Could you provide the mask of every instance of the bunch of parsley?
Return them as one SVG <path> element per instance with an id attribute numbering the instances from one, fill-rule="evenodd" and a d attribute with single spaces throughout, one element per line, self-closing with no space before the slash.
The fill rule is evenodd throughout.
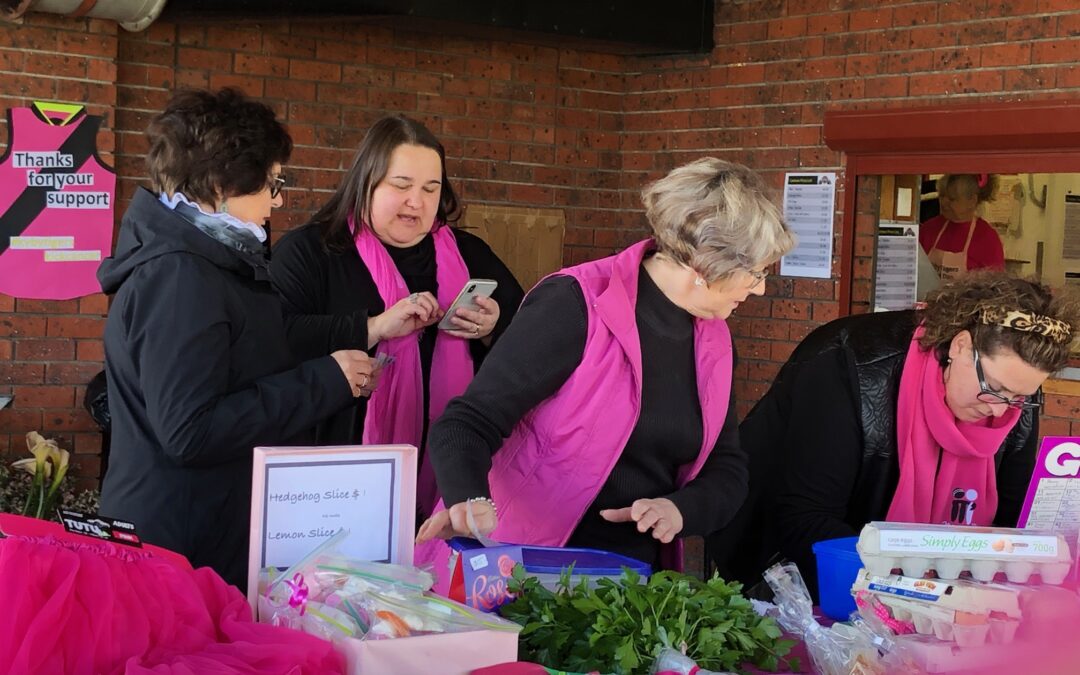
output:
<path id="1" fill-rule="evenodd" d="M 543 587 L 535 577 L 529 577 L 520 564 L 516 567 L 509 587 L 517 599 L 499 609 L 503 616 L 524 626 L 520 636 L 521 659 L 569 671 L 628 674 L 648 671 L 660 649 L 668 647 L 683 651 L 704 670 L 737 671 L 745 662 L 774 672 L 795 642 L 781 639 L 781 631 L 773 619 L 759 616 L 741 593 L 741 584 L 726 582 L 716 576 L 706 582 L 676 572 L 659 572 L 643 583 L 637 573 L 625 568 L 620 579 L 600 579 L 592 589 L 585 580 L 571 586 L 572 568 L 564 571 L 555 592 Z M 786 664 L 797 670 L 794 658 Z"/>

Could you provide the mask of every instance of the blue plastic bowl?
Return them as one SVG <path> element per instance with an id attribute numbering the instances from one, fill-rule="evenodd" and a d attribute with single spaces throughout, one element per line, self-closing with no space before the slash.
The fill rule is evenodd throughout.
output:
<path id="1" fill-rule="evenodd" d="M 816 557 L 819 594 L 821 611 L 826 615 L 836 620 L 847 620 L 856 607 L 851 590 L 862 564 L 856 549 L 857 537 L 842 538 L 822 541 L 812 544 L 812 549 Z"/>

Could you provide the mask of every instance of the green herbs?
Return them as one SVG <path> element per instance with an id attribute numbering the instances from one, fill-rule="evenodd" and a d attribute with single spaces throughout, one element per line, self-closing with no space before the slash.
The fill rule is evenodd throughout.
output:
<path id="1" fill-rule="evenodd" d="M 674 572 L 659 572 L 642 584 L 638 574 L 624 568 L 621 580 L 601 579 L 593 589 L 584 580 L 572 587 L 570 583 L 571 569 L 563 572 L 557 593 L 544 588 L 519 565 L 515 568 L 509 588 L 518 598 L 500 609 L 503 616 L 525 626 L 520 636 L 521 658 L 564 670 L 627 673 L 647 672 L 660 648 L 667 647 L 683 651 L 703 669 L 716 671 L 737 670 L 744 662 L 769 670 L 776 670 L 782 657 L 787 654 L 795 642 L 781 639 L 781 632 L 773 619 L 758 616 L 741 592 L 741 585 L 715 577 L 706 582 Z"/>

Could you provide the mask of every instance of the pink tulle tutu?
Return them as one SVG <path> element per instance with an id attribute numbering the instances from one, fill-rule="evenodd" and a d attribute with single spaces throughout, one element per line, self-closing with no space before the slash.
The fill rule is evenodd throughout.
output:
<path id="1" fill-rule="evenodd" d="M 304 633 L 254 622 L 245 597 L 208 568 L 194 570 L 174 557 L 64 533 L 58 526 L 47 534 L 11 534 L 16 517 L 4 516 L 1 526 L 9 536 L 0 540 L 0 598 L 6 599 L 0 612 L 0 673 L 11 675 L 65 674 L 69 675 L 126 674 L 218 675 L 241 673 L 290 675 L 344 673 L 344 661 L 330 643 Z"/>

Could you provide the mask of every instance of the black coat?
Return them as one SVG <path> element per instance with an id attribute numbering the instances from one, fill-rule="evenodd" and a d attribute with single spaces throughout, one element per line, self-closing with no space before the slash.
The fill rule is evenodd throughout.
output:
<path id="1" fill-rule="evenodd" d="M 112 429 L 111 462 L 102 488 L 101 513 L 134 522 L 143 540 L 183 553 L 196 566 L 211 566 L 232 584 L 243 585 L 246 578 L 253 447 L 284 444 L 352 401 L 350 388 L 337 363 L 328 355 L 296 365 L 286 341 L 280 301 L 270 284 L 262 250 L 226 245 L 160 203 L 152 193 L 139 189 L 124 217 L 114 255 L 103 262 L 98 275 L 105 293 L 116 293 L 105 327 L 106 368 Z"/>
<path id="2" fill-rule="evenodd" d="M 724 571 L 749 583 L 756 582 L 769 563 L 783 557 L 797 563 L 816 598 L 816 568 L 811 546 L 817 541 L 855 535 L 870 521 L 885 519 L 899 479 L 896 427 L 896 414 L 902 368 L 916 325 L 915 312 L 903 311 L 845 317 L 818 328 L 802 341 L 779 373 L 773 385 L 740 425 L 740 440 L 751 458 L 751 494 L 733 525 L 710 542 Z M 1025 411 L 995 457 L 999 503 L 994 522 L 1000 526 L 1015 526 L 1033 468 L 1038 440 L 1038 413 Z"/>
<path id="3" fill-rule="evenodd" d="M 275 245 L 271 261 L 271 278 L 283 301 L 289 342 L 298 358 L 311 358 L 340 349 L 367 349 L 367 319 L 386 310 L 373 278 L 353 245 L 340 252 L 328 250 L 324 245 L 317 225 L 308 224 L 289 232 Z M 500 306 L 500 318 L 491 334 L 492 344 L 502 335 L 522 301 L 524 293 L 510 271 L 481 239 L 463 230 L 454 229 L 458 248 L 472 278 L 492 278 L 499 283 L 493 296 Z M 431 237 L 425 237 L 420 243 L 407 249 L 386 247 L 411 292 L 438 292 L 435 283 L 434 247 Z M 318 425 L 315 431 L 317 443 L 330 445 L 360 443 L 368 399 L 360 398 L 352 405 Z M 420 347 L 426 410 L 431 361 L 438 329 L 433 324 L 421 334 Z M 480 340 L 469 340 L 470 352 L 477 369 L 489 350 Z"/>

